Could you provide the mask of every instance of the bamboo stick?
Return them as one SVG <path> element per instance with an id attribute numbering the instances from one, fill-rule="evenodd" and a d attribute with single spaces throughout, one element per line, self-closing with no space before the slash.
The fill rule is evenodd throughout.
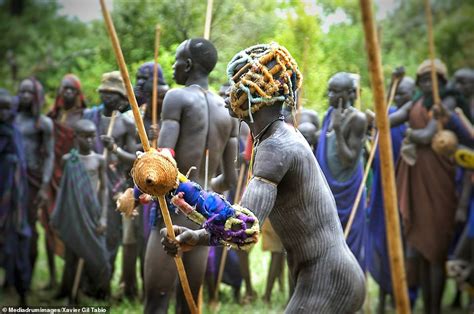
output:
<path id="1" fill-rule="evenodd" d="M 174 258 L 178 271 L 179 278 L 185 295 L 186 300 L 190 309 L 191 313 L 199 313 L 198 309 L 195 302 L 194 302 L 190 287 L 186 275 L 183 263 L 181 257 L 177 256 Z M 172 241 L 176 241 L 176 238 L 174 232 L 172 223 L 166 201 L 163 195 L 158 198 L 161 211 L 165 224 L 167 231 L 168 236 Z"/>
<path id="2" fill-rule="evenodd" d="M 134 93 L 131 83 L 126 65 L 115 29 L 112 20 L 105 4 L 104 0 L 99 0 L 107 29 L 120 70 L 123 79 L 127 90 L 127 95 L 132 108 L 140 139 L 142 143 L 145 152 L 150 151 L 150 146 L 143 122 Z M 192 314 L 198 313 L 196 305 L 192 297 L 192 294 L 186 276 L 184 266 L 180 257 L 175 257 L 175 260 L 179 276 L 188 305 Z M 167 230 L 168 235 L 171 239 L 175 239 L 172 223 L 164 197 L 159 197 L 159 201 L 162 214 Z M 181 179 L 183 174 L 178 174 Z"/>
<path id="3" fill-rule="evenodd" d="M 155 31 L 155 42 L 154 59 L 153 78 L 153 82 L 152 105 L 152 125 L 157 126 L 157 108 L 158 88 L 157 89 L 158 82 L 158 58 L 160 43 L 161 28 L 160 25 L 157 25 Z M 157 149 L 157 139 L 152 140 L 152 147 Z"/>
<path id="4" fill-rule="evenodd" d="M 382 185 L 383 189 L 386 228 L 391 270 L 391 276 L 397 313 L 410 313 L 410 306 L 408 294 L 401 239 L 400 230 L 400 226 L 396 193 L 390 129 L 388 118 L 385 114 L 385 94 L 383 82 L 382 63 L 377 37 L 372 9 L 372 1 L 368 0 L 360 0 L 360 4 L 369 64 L 370 73 L 373 89 L 375 108 L 377 119 L 377 126 L 380 133 L 379 139 L 381 162 Z"/>
<path id="5" fill-rule="evenodd" d="M 208 40 L 210 39 L 210 35 L 212 18 L 212 14 L 213 0 L 208 0 L 207 3 L 206 17 L 205 21 L 204 34 L 203 38 Z"/>
<path id="6" fill-rule="evenodd" d="M 119 40 L 116 33 L 110 14 L 107 9 L 104 0 L 99 0 L 108 34 L 112 44 L 114 53 L 127 91 L 128 100 L 129 100 L 137 127 L 138 133 L 143 146 L 145 152 L 150 149 L 150 145 L 145 130 L 143 122 L 135 96 L 132 85 L 130 80 L 128 70 L 120 46 Z"/>

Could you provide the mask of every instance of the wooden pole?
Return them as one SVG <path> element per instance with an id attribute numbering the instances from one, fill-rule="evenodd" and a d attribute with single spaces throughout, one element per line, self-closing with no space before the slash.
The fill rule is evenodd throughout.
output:
<path id="1" fill-rule="evenodd" d="M 190 287 L 186 275 L 184 267 L 182 260 L 178 255 L 174 258 L 178 271 L 178 273 L 185 296 L 187 302 L 190 309 L 191 313 L 199 313 L 195 302 L 194 302 Z M 161 211 L 165 224 L 167 231 L 168 236 L 172 241 L 176 240 L 171 219 L 169 213 L 166 201 L 163 195 L 158 198 Z"/>
<path id="2" fill-rule="evenodd" d="M 212 18 L 212 14 L 213 0 L 208 0 L 207 3 L 206 17 L 205 21 L 204 34 L 203 38 L 209 40 L 210 38 L 211 24 Z"/>
<path id="3" fill-rule="evenodd" d="M 344 233 L 345 238 L 347 239 L 353 223 L 361 198 L 363 192 L 365 188 L 365 184 L 367 180 L 375 154 L 378 145 L 379 135 L 378 131 L 375 136 L 371 150 L 366 165 L 363 177 L 357 193 L 355 201 L 351 210 L 350 216 L 345 228 Z M 389 98 L 387 105 L 387 113 L 391 103 L 392 103 L 398 86 L 399 78 L 395 78 L 390 91 Z"/>
<path id="4" fill-rule="evenodd" d="M 120 46 L 119 40 L 116 33 L 110 14 L 107 9 L 104 0 L 99 0 L 108 34 L 112 44 L 114 53 L 126 88 L 127 92 L 128 99 L 130 103 L 136 124 L 139 136 L 143 146 L 145 152 L 150 149 L 150 145 L 145 130 L 143 122 L 135 96 L 131 82 L 129 76 L 127 67 Z"/>
<path id="5" fill-rule="evenodd" d="M 158 87 L 157 89 L 158 81 L 158 57 L 160 44 L 160 40 L 161 30 L 160 25 L 157 25 L 155 31 L 155 42 L 154 59 L 153 78 L 153 82 L 152 105 L 152 123 L 155 127 L 157 124 L 157 109 Z M 153 148 L 157 148 L 157 139 L 152 140 L 152 146 Z"/>
<path id="6" fill-rule="evenodd" d="M 391 276 L 397 313 L 410 313 L 410 306 L 408 294 L 400 231 L 400 226 L 395 184 L 393 159 L 392 156 L 392 146 L 390 134 L 390 127 L 388 119 L 385 113 L 386 109 L 381 57 L 377 37 L 372 9 L 372 0 L 360 0 L 360 4 L 369 64 L 370 73 L 373 90 L 377 125 L 379 132 L 379 137 L 382 183 L 384 200 L 385 218 L 388 245 L 391 270 Z"/>
<path id="7" fill-rule="evenodd" d="M 429 45 L 429 52 L 431 64 L 431 72 L 432 88 L 434 104 L 439 106 L 441 102 L 439 94 L 439 88 L 437 76 L 435 66 L 435 49 L 433 33 L 432 18 L 431 8 L 430 4 L 430 0 L 424 0 L 426 18 L 427 20 L 428 39 Z"/>
<path id="8" fill-rule="evenodd" d="M 439 90 L 438 79 L 435 66 L 435 48 L 433 32 L 432 14 L 431 11 L 430 0 L 424 0 L 425 13 L 427 22 L 428 39 L 429 47 L 429 53 L 431 64 L 431 69 L 430 69 L 432 85 L 432 90 L 434 105 L 439 107 L 440 111 L 442 110 L 441 99 L 440 100 Z M 437 126 L 438 130 L 442 130 L 443 126 L 441 121 L 438 121 Z"/>
<path id="9" fill-rule="evenodd" d="M 304 94 L 304 86 L 302 86 L 298 92 L 297 107 L 298 105 L 295 125 L 293 125 L 297 128 L 301 119 L 302 105 Z M 306 37 L 306 39 L 303 44 L 303 51 L 302 66 L 303 78 L 306 78 L 307 70 L 307 62 L 308 46 L 309 38 Z"/>
<path id="10" fill-rule="evenodd" d="M 78 291 L 81 277 L 84 265 L 84 260 L 83 258 L 79 258 L 78 264 L 76 270 L 75 276 L 71 293 L 71 296 L 74 303 L 77 296 Z"/>
<path id="11" fill-rule="evenodd" d="M 131 105 L 135 121 L 143 148 L 145 152 L 150 151 L 150 146 L 143 122 L 131 83 L 126 65 L 115 29 L 109 13 L 105 4 L 104 0 L 99 0 L 107 30 L 112 43 L 113 48 L 127 92 L 128 99 Z M 186 276 L 184 266 L 180 257 L 175 257 L 175 260 L 179 276 L 187 302 L 192 314 L 198 313 L 196 305 L 193 300 L 191 291 Z M 159 197 L 159 201 L 162 214 L 167 230 L 168 235 L 171 239 L 175 239 L 175 237 L 169 212 L 164 197 Z M 179 178 L 182 179 L 183 175 L 179 173 Z"/>

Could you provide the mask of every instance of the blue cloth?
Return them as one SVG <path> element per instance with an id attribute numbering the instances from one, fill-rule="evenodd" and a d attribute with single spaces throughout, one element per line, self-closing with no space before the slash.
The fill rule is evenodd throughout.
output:
<path id="1" fill-rule="evenodd" d="M 369 217 L 367 242 L 366 246 L 367 260 L 367 267 L 373 278 L 386 293 L 392 293 L 392 285 L 386 234 L 385 221 L 383 194 L 381 179 L 380 159 L 379 148 L 377 148 L 373 164 L 373 179 L 368 209 Z M 391 128 L 392 150 L 394 164 L 399 159 L 401 145 L 407 127 L 403 124 L 397 127 Z M 390 107 L 389 114 L 394 112 L 398 109 L 395 107 Z"/>
<path id="2" fill-rule="evenodd" d="M 27 220 L 27 191 L 28 187 L 26 169 L 26 161 L 21 134 L 11 120 L 7 122 L 0 122 L 0 267 L 5 268 L 6 281 L 7 285 L 13 285 L 21 296 L 28 290 L 31 280 L 31 267 L 29 259 L 29 247 L 31 235 L 31 230 Z"/>
<path id="3" fill-rule="evenodd" d="M 324 118 L 321 132 L 316 153 L 316 157 L 334 196 L 339 218 L 344 229 L 349 219 L 352 207 L 356 197 L 358 189 L 362 181 L 363 175 L 363 168 L 362 161 L 358 162 L 357 167 L 351 177 L 344 181 L 340 181 L 333 177 L 327 161 L 327 133 L 333 109 L 332 106 L 327 112 Z M 351 230 L 346 241 L 348 245 L 358 261 L 362 269 L 365 270 L 365 251 L 364 246 L 366 235 L 366 215 L 365 210 L 366 193 L 364 192 L 358 206 Z"/>

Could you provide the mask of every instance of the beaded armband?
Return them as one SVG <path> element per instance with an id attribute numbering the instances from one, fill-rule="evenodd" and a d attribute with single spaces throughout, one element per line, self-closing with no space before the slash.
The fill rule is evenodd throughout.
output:
<path id="1" fill-rule="evenodd" d="M 259 222 L 255 215 L 249 210 L 238 205 L 231 205 L 223 196 L 213 192 L 206 192 L 196 183 L 188 181 L 179 184 L 171 201 L 182 212 L 192 221 L 202 226 L 210 235 L 210 245 L 217 245 L 221 244 L 228 245 L 234 248 L 246 250 L 250 249 L 258 240 L 259 228 Z"/>

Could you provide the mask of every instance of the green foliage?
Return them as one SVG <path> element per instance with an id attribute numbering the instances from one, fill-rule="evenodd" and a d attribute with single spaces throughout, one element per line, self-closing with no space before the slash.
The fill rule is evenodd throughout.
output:
<path id="1" fill-rule="evenodd" d="M 292 0 L 223 0 L 214 2 L 211 30 L 211 38 L 219 53 L 219 61 L 210 77 L 211 88 L 216 91 L 227 79 L 225 72 L 228 60 L 241 49 L 255 44 L 276 41 L 285 46 L 296 59 L 304 75 L 303 92 L 303 105 L 321 112 L 327 108 L 326 92 L 328 79 L 333 74 L 340 71 L 359 73 L 362 79 L 362 108 L 370 107 L 372 102 L 361 19 L 357 0 L 319 0 L 316 4 L 310 1 Z M 96 90 L 103 73 L 118 69 L 102 19 L 88 23 L 58 15 L 58 6 L 55 1 L 29 0 L 20 0 L 25 4 L 21 15 L 12 15 L 7 1 L 0 2 L 0 30 L 3 36 L 0 46 L 0 57 L 5 60 L 8 50 L 13 51 L 18 65 L 18 77 L 16 82 L 12 78 L 9 62 L 1 62 L 0 69 L 4 86 L 14 92 L 19 79 L 34 74 L 44 83 L 50 105 L 53 101 L 56 90 L 64 74 L 72 72 L 82 78 L 83 88 L 89 103 L 94 106 L 99 100 Z M 176 46 L 187 38 L 202 36 L 207 2 L 186 0 L 168 1 L 140 0 L 115 0 L 112 15 L 132 80 L 137 69 L 142 63 L 153 59 L 155 31 L 155 25 L 160 24 L 162 29 L 159 57 L 167 82 L 173 87 L 172 68 Z M 378 23 L 382 39 L 382 55 L 385 77 L 389 79 L 391 71 L 397 66 L 404 65 L 408 75 L 413 76 L 419 63 L 428 56 L 425 18 L 422 3 L 418 1 L 401 1 L 388 17 Z M 451 1 L 435 0 L 433 4 L 435 38 L 438 56 L 445 61 L 451 71 L 463 66 L 474 66 L 474 35 L 470 30 L 474 29 L 474 2 L 467 0 L 455 0 Z M 322 32 L 321 26 L 331 14 L 343 12 L 347 18 L 344 22 L 331 26 L 327 32 Z M 320 7 L 321 15 L 314 9 L 316 5 Z"/>

